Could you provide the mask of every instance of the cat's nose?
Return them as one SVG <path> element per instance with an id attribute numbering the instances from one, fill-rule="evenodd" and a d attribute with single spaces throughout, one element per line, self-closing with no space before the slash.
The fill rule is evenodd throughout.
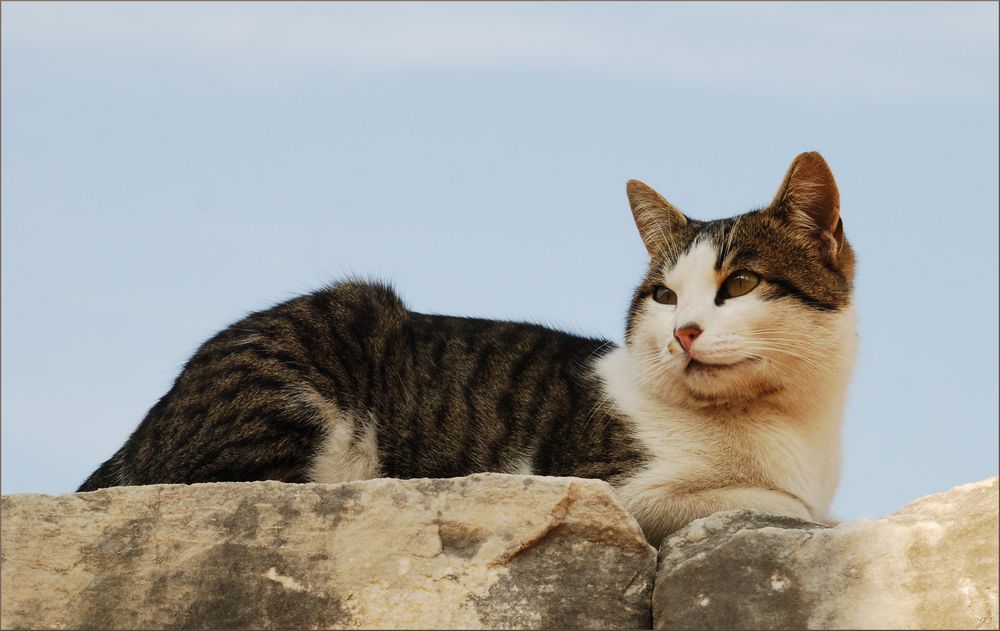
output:
<path id="1" fill-rule="evenodd" d="M 701 328 L 697 323 L 689 322 L 674 330 L 674 336 L 682 346 L 686 352 L 689 352 L 694 342 L 702 332 Z"/>

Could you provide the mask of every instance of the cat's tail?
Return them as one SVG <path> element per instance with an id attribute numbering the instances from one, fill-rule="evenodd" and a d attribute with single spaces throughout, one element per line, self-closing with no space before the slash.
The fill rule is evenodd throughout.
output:
<path id="1" fill-rule="evenodd" d="M 77 492 L 87 492 L 109 487 L 128 485 L 127 476 L 124 470 L 124 448 L 101 465 L 86 480 L 77 490 Z"/>

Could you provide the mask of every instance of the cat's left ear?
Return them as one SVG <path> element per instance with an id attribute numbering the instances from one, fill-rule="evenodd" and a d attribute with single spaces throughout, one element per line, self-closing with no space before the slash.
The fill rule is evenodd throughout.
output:
<path id="1" fill-rule="evenodd" d="M 656 257 L 674 249 L 674 244 L 679 234 L 688 223 L 688 219 L 669 202 L 647 185 L 635 179 L 628 181 L 626 190 L 634 218 L 642 240 L 651 257 Z"/>
<path id="2" fill-rule="evenodd" d="M 789 168 L 782 184 L 770 208 L 809 236 L 819 240 L 835 261 L 844 244 L 844 231 L 839 209 L 839 192 L 831 170 L 821 155 L 816 152 L 806 152 L 796 157 Z"/>

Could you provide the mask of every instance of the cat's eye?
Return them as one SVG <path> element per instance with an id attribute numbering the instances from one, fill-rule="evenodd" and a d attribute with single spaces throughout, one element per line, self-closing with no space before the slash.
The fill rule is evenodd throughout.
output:
<path id="1" fill-rule="evenodd" d="M 655 301 L 662 304 L 675 305 L 677 304 L 677 296 L 672 290 L 663 286 L 657 286 L 654 290 L 652 296 Z"/>
<path id="2" fill-rule="evenodd" d="M 760 277 L 756 274 L 748 270 L 739 270 L 730 276 L 725 282 L 723 286 L 723 297 L 728 298 L 738 297 L 748 293 L 758 286 L 760 282 Z"/>

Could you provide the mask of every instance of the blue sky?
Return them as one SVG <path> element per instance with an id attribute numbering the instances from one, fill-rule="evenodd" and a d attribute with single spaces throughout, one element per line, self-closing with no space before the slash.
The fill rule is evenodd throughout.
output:
<path id="1" fill-rule="evenodd" d="M 247 313 L 353 273 L 389 279 L 417 311 L 529 320 L 621 341 L 628 298 L 644 272 L 645 255 L 628 210 L 623 186 L 630 177 L 644 180 L 694 218 L 734 215 L 769 201 L 794 155 L 809 149 L 824 153 L 840 184 L 846 232 L 858 255 L 857 301 L 862 345 L 844 429 L 844 477 L 833 511 L 845 519 L 883 515 L 919 496 L 996 474 L 998 458 L 998 12 L 997 3 L 556 3 L 396 4 L 2 3 L 2 492 L 69 492 L 120 445 L 202 340 Z"/>

